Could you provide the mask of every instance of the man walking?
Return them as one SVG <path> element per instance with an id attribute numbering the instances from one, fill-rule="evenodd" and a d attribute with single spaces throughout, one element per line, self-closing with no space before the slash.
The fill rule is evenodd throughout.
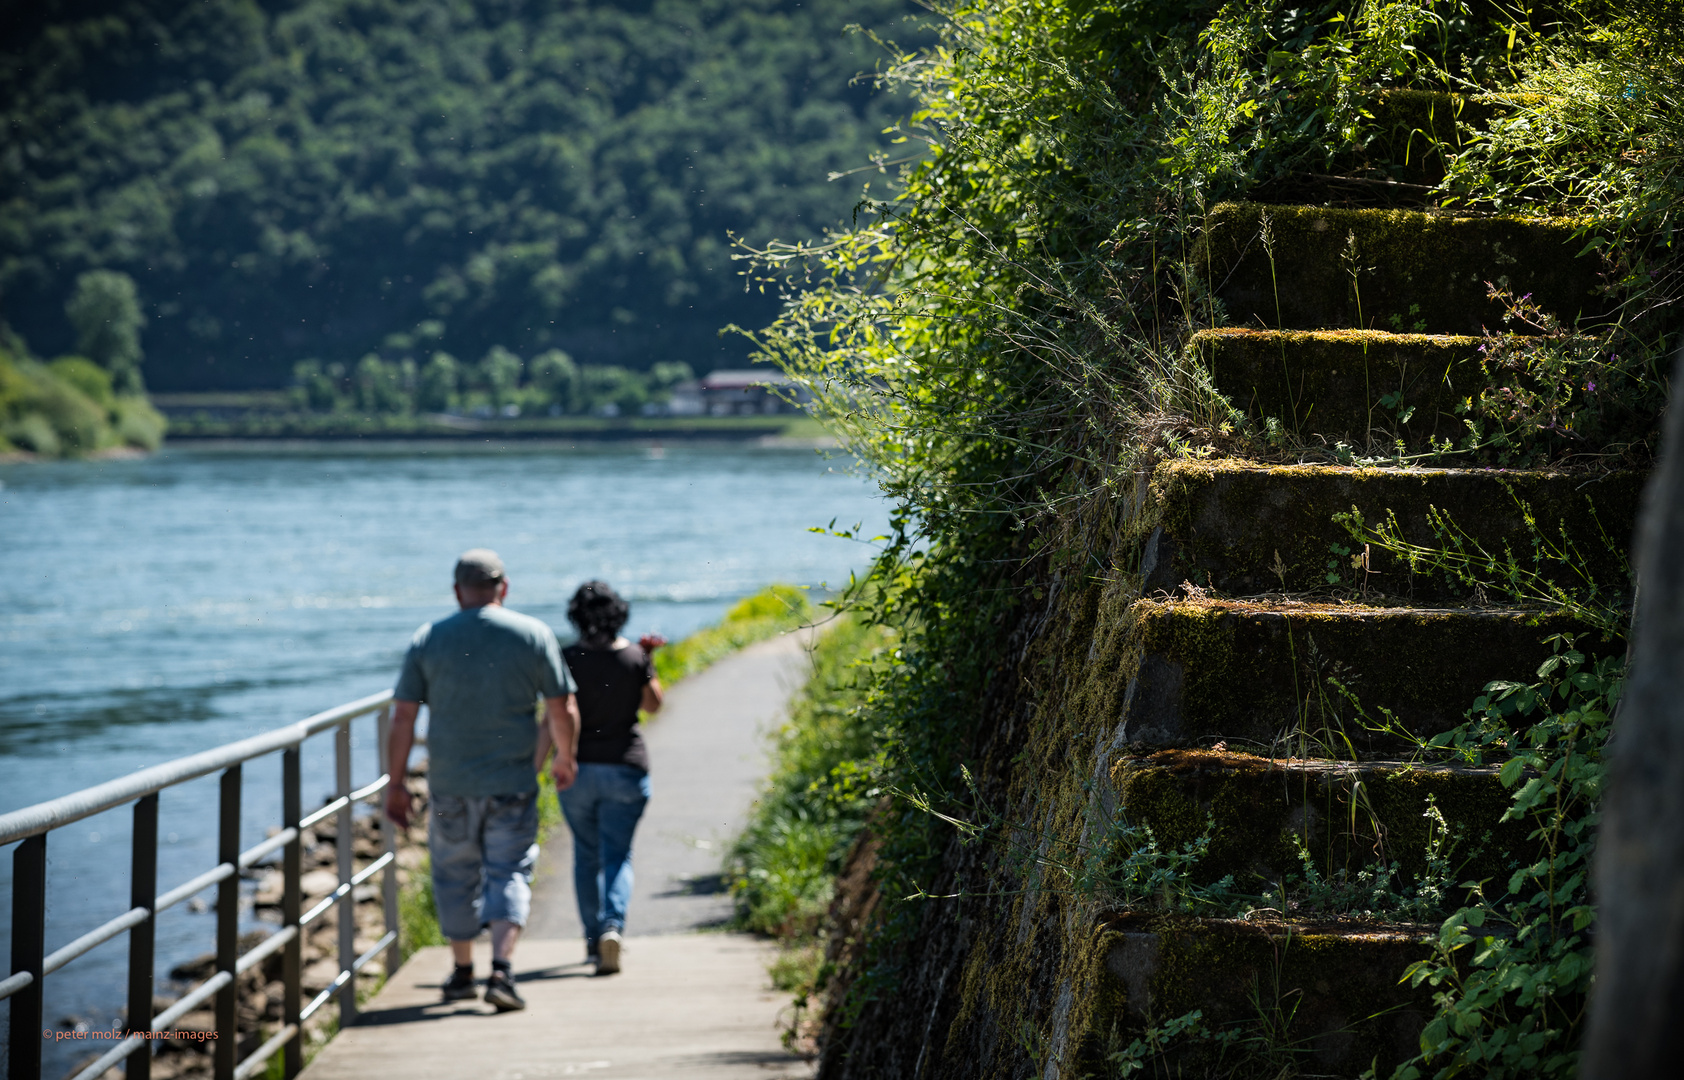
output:
<path id="1" fill-rule="evenodd" d="M 406 770 L 420 704 L 429 705 L 429 780 L 431 796 L 428 833 L 435 900 L 442 932 L 450 941 L 456 968 L 442 990 L 446 1002 L 475 996 L 471 945 L 483 926 L 491 928 L 493 967 L 483 998 L 502 1012 L 526 1007 L 512 980 L 512 954 L 530 907 L 530 883 L 537 856 L 536 775 L 553 745 L 556 750 L 552 771 L 558 790 L 569 788 L 575 778 L 578 719 L 573 683 L 551 629 L 540 621 L 503 607 L 509 586 L 502 561 L 492 550 L 474 549 L 462 554 L 455 567 L 456 615 L 422 626 L 412 638 L 396 688 L 388 757 L 397 776 Z M 398 826 L 407 826 L 412 802 L 405 786 L 395 782 L 387 790 L 386 813 Z M 543 698 L 545 724 L 535 723 L 535 701 Z"/>

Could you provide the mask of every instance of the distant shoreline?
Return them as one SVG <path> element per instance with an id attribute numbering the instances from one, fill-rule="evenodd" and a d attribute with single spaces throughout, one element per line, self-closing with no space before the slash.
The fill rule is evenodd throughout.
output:
<path id="1" fill-rule="evenodd" d="M 582 446 L 645 446 L 652 449 L 667 446 L 733 445 L 772 449 L 837 449 L 841 443 L 829 434 L 810 437 L 775 435 L 729 436 L 702 434 L 690 437 L 636 433 L 614 437 L 538 435 L 514 437 L 495 435 L 445 437 L 389 435 L 309 437 L 237 437 L 195 436 L 165 439 L 164 449 L 182 449 L 251 452 L 362 447 L 391 451 L 437 449 L 496 451 L 506 449 L 567 449 Z"/>
<path id="2" fill-rule="evenodd" d="M 185 416 L 171 409 L 167 439 L 172 442 L 265 439 L 324 441 L 362 440 L 371 438 L 439 441 L 508 440 L 721 440 L 736 441 L 775 437 L 813 439 L 829 435 L 821 425 L 805 415 L 604 418 L 598 417 L 537 417 L 514 419 L 483 419 L 438 415 L 410 416 L 296 415 L 219 417 L 213 415 Z"/>

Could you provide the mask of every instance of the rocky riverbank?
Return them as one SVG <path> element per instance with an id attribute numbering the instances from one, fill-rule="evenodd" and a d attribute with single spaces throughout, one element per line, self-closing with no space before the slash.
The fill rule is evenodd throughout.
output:
<path id="1" fill-rule="evenodd" d="M 280 951 L 238 978 L 239 1058 L 243 1059 L 281 1027 L 284 997 Z M 214 1039 L 205 1038 L 216 1030 L 214 999 L 173 1025 L 174 1037 L 157 1041 L 152 1071 L 153 1080 L 186 1080 L 213 1075 Z M 279 928 L 284 881 L 278 855 L 271 861 L 248 869 L 242 887 L 242 910 L 269 926 L 250 929 L 240 936 L 239 953 L 246 954 Z M 338 837 L 335 820 L 330 818 L 303 832 L 301 892 L 305 912 L 337 889 Z M 306 928 L 302 951 L 302 996 L 305 1004 L 331 984 L 340 971 L 337 909 L 322 914 Z M 398 831 L 397 862 L 400 890 L 407 890 L 426 857 L 425 815 L 428 798 L 425 761 L 421 761 L 407 780 L 417 808 L 410 829 Z M 354 891 L 357 956 L 372 948 L 386 932 L 379 874 Z M 214 953 L 208 953 L 173 968 L 154 1000 L 154 1013 L 167 1008 L 216 972 Z M 382 855 L 379 816 L 365 812 L 356 818 L 348 840 L 358 869 Z M 338 1030 L 338 1003 L 330 1000 L 304 1024 L 307 1059 Z M 357 977 L 359 1000 L 374 994 L 385 977 L 384 964 L 376 958 Z M 121 1080 L 125 1069 L 120 1064 L 107 1072 L 103 1080 Z M 81 1069 L 109 1047 L 102 1047 L 76 1066 Z"/>

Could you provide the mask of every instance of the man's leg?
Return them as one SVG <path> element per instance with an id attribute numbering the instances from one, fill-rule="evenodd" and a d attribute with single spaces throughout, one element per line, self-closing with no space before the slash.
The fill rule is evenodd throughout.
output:
<path id="1" fill-rule="evenodd" d="M 521 1009 L 525 1006 L 512 981 L 512 952 L 520 930 L 527 920 L 530 907 L 530 883 L 538 853 L 536 792 L 488 798 L 483 828 L 483 855 L 486 880 L 481 917 L 492 926 L 494 960 L 492 973 L 484 998 L 500 1010 Z"/>
<path id="2" fill-rule="evenodd" d="M 587 943 L 593 946 L 601 931 L 601 894 L 599 887 L 601 864 L 597 787 L 601 766 L 593 763 L 581 764 L 575 784 L 559 794 L 559 801 L 574 840 L 573 873 L 576 902 Z"/>
<path id="3" fill-rule="evenodd" d="M 479 901 L 483 879 L 482 856 L 471 800 L 458 796 L 434 795 L 428 815 L 428 839 L 435 903 L 442 933 L 450 942 L 456 970 L 444 986 L 445 1000 L 458 1000 L 474 996 L 471 947 L 481 924 Z"/>

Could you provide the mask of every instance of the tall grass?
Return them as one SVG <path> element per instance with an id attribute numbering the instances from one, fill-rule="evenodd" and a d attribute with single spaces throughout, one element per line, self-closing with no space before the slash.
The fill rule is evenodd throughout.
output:
<path id="1" fill-rule="evenodd" d="M 656 670 L 663 683 L 669 685 L 687 676 L 701 671 L 720 659 L 748 645 L 800 627 L 813 621 L 814 609 L 804 590 L 790 585 L 774 584 L 740 601 L 729 610 L 719 623 L 699 630 L 676 643 L 662 648 L 655 653 Z"/>
<path id="2" fill-rule="evenodd" d="M 773 769 L 743 831 L 731 850 L 729 868 L 739 927 L 793 941 L 814 938 L 829 903 L 835 878 L 878 793 L 868 783 L 877 742 L 860 706 L 869 694 L 876 662 L 894 648 L 895 636 L 883 628 L 844 616 L 815 645 L 811 678 L 791 706 L 790 718 L 775 737 Z"/>

